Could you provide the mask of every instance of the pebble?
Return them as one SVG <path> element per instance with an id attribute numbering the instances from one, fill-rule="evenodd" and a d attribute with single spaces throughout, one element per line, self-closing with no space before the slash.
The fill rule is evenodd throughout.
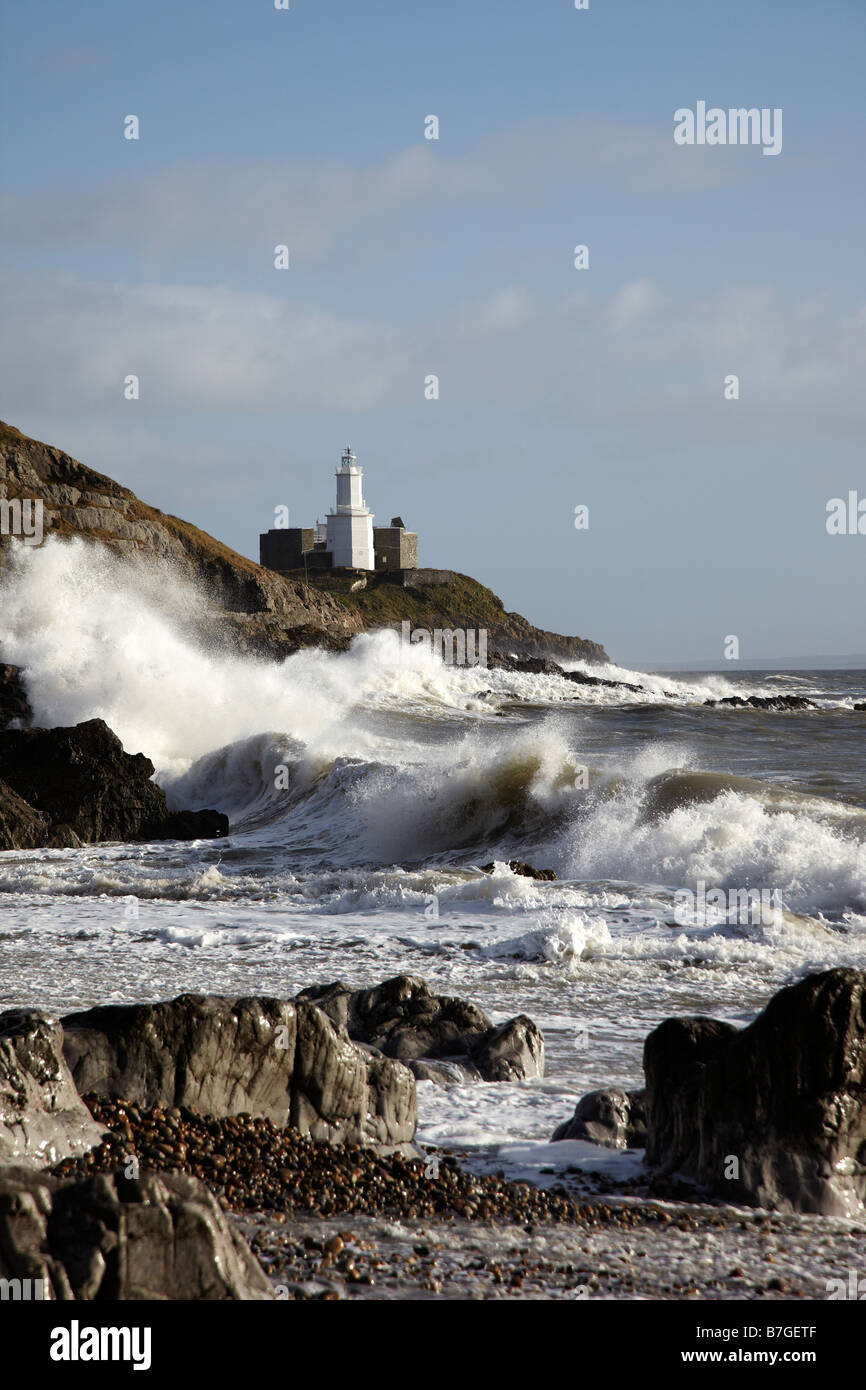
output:
<path id="1" fill-rule="evenodd" d="M 334 1216 L 343 1214 L 386 1215 L 414 1219 L 463 1217 L 485 1222 L 515 1221 L 531 1227 L 537 1222 L 596 1223 L 613 1219 L 610 1208 L 577 1203 L 562 1190 L 547 1190 L 493 1176 L 478 1177 L 461 1169 L 452 1155 L 442 1155 L 437 1176 L 428 1176 L 428 1161 L 407 1159 L 396 1153 L 383 1158 L 373 1150 L 354 1143 L 334 1145 L 314 1140 L 247 1114 L 217 1120 L 183 1107 L 144 1109 L 120 1100 L 106 1101 L 87 1095 L 85 1102 L 106 1132 L 101 1146 L 79 1158 L 65 1160 L 53 1170 L 60 1175 L 123 1171 L 133 1154 L 145 1169 L 190 1173 L 208 1184 L 225 1210 Z M 328 1256 L 339 1256 L 346 1241 L 335 1234 L 323 1249 Z M 626 1225 L 635 1219 L 629 1212 L 621 1215 Z"/>

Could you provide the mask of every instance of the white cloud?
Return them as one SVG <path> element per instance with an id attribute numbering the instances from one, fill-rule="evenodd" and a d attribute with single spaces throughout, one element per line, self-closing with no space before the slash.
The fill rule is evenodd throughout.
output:
<path id="1" fill-rule="evenodd" d="M 451 154 L 445 144 L 420 143 L 366 167 L 337 162 L 322 166 L 296 161 L 215 161 L 182 165 L 112 180 L 99 187 L 71 186 L 0 194 L 0 234 L 6 243 L 56 247 L 107 245 L 137 252 L 150 263 L 182 254 L 239 253 L 249 259 L 265 255 L 276 243 L 287 242 L 296 258 L 312 259 L 371 225 L 381 231 L 383 253 L 400 235 L 399 213 L 421 207 L 442 207 L 459 200 L 504 200 L 557 197 L 579 181 L 584 192 L 592 179 L 610 179 L 645 194 L 724 186 L 751 175 L 740 150 L 714 149 L 710 161 L 705 149 L 675 146 L 668 130 L 651 130 L 587 116 L 525 120 L 480 141 L 465 154 Z"/>
<path id="2" fill-rule="evenodd" d="M 787 306 L 769 289 L 733 287 L 709 296 L 684 298 L 645 280 L 628 282 L 606 299 L 577 290 L 566 299 L 546 298 L 511 285 L 482 301 L 400 325 L 338 314 L 268 295 L 197 286 L 109 285 L 39 275 L 7 282 L 0 360 L 8 413 L 45 410 L 84 416 L 115 409 L 166 412 L 365 410 L 422 402 L 424 376 L 439 375 L 443 402 L 485 407 L 518 400 L 587 422 L 639 428 L 646 436 L 688 444 L 716 421 L 754 435 L 771 428 L 779 439 L 809 433 L 849 434 L 864 426 L 862 383 L 866 362 L 860 307 L 846 317 L 835 316 L 819 299 Z M 132 372 L 141 378 L 141 402 L 123 402 L 123 379 Z M 723 400 L 723 378 L 730 372 L 741 377 L 741 400 Z"/>

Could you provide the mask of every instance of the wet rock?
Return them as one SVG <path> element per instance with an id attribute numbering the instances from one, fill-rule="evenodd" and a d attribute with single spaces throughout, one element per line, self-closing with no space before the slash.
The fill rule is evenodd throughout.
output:
<path id="1" fill-rule="evenodd" d="M 47 826 L 41 844 L 97 843 L 108 840 L 129 841 L 183 837 L 227 834 L 228 818 L 216 811 L 184 812 L 169 817 L 164 791 L 151 781 L 155 766 L 142 754 L 127 754 L 113 731 L 99 718 L 70 727 L 49 729 L 33 728 L 0 731 L 0 778 Z M 21 807 L 17 807 L 17 825 L 26 840 L 35 832 L 35 824 L 23 824 Z M 11 822 L 7 822 L 7 834 L 11 834 Z"/>
<path id="2" fill-rule="evenodd" d="M 753 696 L 745 697 L 736 696 L 724 697 L 718 700 L 710 699 L 703 702 L 705 706 L 713 707 L 720 706 L 740 707 L 776 711 L 810 709 L 818 708 L 813 702 L 805 697 L 787 695 L 768 697 Z"/>
<path id="3" fill-rule="evenodd" d="M 728 1198 L 779 1210 L 862 1217 L 866 1208 L 866 973 L 851 969 L 835 969 L 814 975 L 776 994 L 758 1018 L 745 1030 L 708 1018 L 668 1019 L 645 1039 L 647 1163 L 665 1173 L 679 1173 Z"/>
<path id="4" fill-rule="evenodd" d="M 644 687 L 616 680 L 594 676 L 579 670 L 566 670 L 556 661 L 548 657 L 510 654 L 494 651 L 487 660 L 490 669 L 500 669 L 528 674 L 556 675 L 573 683 L 585 686 L 596 686 L 621 689 L 631 692 L 640 692 Z M 602 660 L 607 661 L 606 653 Z"/>
<path id="5" fill-rule="evenodd" d="M 190 840 L 208 838 L 220 838 L 228 835 L 229 825 L 228 817 L 223 813 L 210 809 L 195 811 L 187 810 L 168 814 L 160 824 L 158 838 L 163 839 Z"/>
<path id="6" fill-rule="evenodd" d="M 113 839 L 128 840 L 140 838 L 141 832 L 165 818 L 164 796 L 151 780 L 154 768 L 144 755 L 127 755 L 117 737 L 102 720 L 92 720 L 70 728 L 9 730 L 0 735 L 0 776 L 49 822 L 69 824 L 80 838 L 91 842 Z"/>
<path id="7" fill-rule="evenodd" d="M 298 1000 L 313 1000 L 339 1027 L 345 1027 L 351 1039 L 372 1046 L 385 1055 L 406 1062 L 448 1061 L 464 1068 L 467 1076 L 475 1075 L 486 1081 L 515 1080 L 544 1074 L 544 1047 L 542 1033 L 525 1015 L 497 1027 L 477 1006 L 454 997 L 436 995 L 424 979 L 403 974 L 372 989 L 356 991 L 344 983 L 312 987 L 298 994 Z M 427 1069 L 423 1079 L 440 1080 L 436 1067 Z"/>
<path id="8" fill-rule="evenodd" d="M 437 1085 L 447 1086 L 483 1080 L 479 1072 L 467 1063 L 462 1063 L 440 1059 L 419 1058 L 407 1060 L 406 1064 L 412 1072 L 417 1081 L 431 1081 Z"/>
<path id="9" fill-rule="evenodd" d="M 216 1117 L 250 1114 L 269 1119 L 279 1127 L 290 1125 L 317 1138 L 392 1145 L 411 1142 L 416 1124 L 415 1087 L 411 1073 L 390 1059 L 360 1048 L 314 1004 L 285 1002 L 271 998 L 229 999 L 186 994 L 160 1004 L 102 1007 L 64 1017 L 65 1053 L 80 1093 L 122 1099 L 138 1104 L 183 1107 Z"/>
<path id="10" fill-rule="evenodd" d="M 408 1070 L 390 1058 L 359 1047 L 318 1007 L 298 1002 L 298 1040 L 292 1082 L 292 1127 L 316 1139 L 333 1141 L 361 1141 L 383 1145 L 410 1143 L 414 1135 L 417 1114 L 414 1079 Z"/>
<path id="11" fill-rule="evenodd" d="M 641 1090 L 628 1091 L 610 1089 L 593 1091 L 582 1097 L 576 1108 L 572 1119 L 558 1126 L 551 1137 L 552 1142 L 563 1140 L 580 1140 L 595 1143 L 612 1149 L 644 1148 L 646 1144 L 645 1092 Z"/>
<path id="12" fill-rule="evenodd" d="M 514 874 L 540 881 L 557 881 L 557 874 L 551 869 L 537 869 L 523 861 L 508 861 L 508 866 Z M 490 873 L 496 869 L 495 861 L 481 867 L 483 872 Z"/>
<path id="13" fill-rule="evenodd" d="M 62 1030 L 57 1020 L 36 1011 L 13 1010 L 0 1013 L 0 1164 L 46 1167 L 68 1156 L 83 1153 L 99 1142 L 102 1130 L 94 1121 L 77 1092 L 62 1050 Z"/>
<path id="14" fill-rule="evenodd" d="M 19 1168 L 0 1169 L 0 1278 L 44 1281 L 45 1297 L 63 1301 L 151 1299 L 205 1300 L 264 1300 L 274 1296 L 270 1283 L 241 1235 L 228 1221 L 205 1185 L 188 1175 L 143 1173 L 137 1181 L 109 1174 L 74 1181 L 36 1175 Z"/>
<path id="15" fill-rule="evenodd" d="M 516 1081 L 544 1074 L 544 1045 L 542 1033 L 528 1016 L 521 1015 L 485 1033 L 472 1048 L 469 1059 L 485 1081 Z"/>

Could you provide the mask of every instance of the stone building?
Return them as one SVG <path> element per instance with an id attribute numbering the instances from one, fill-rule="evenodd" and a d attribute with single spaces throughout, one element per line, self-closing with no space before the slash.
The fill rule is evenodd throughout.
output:
<path id="1" fill-rule="evenodd" d="M 327 514 L 326 521 L 312 527 L 276 528 L 260 535 L 260 563 L 267 568 L 282 571 L 305 569 L 309 572 L 343 569 L 390 573 L 418 567 L 418 533 L 407 532 L 400 516 L 392 518 L 390 526 L 374 527 L 372 514 L 365 504 L 362 489 L 363 470 L 357 463 L 355 455 L 347 446 L 336 473 L 337 491 L 335 509 Z"/>

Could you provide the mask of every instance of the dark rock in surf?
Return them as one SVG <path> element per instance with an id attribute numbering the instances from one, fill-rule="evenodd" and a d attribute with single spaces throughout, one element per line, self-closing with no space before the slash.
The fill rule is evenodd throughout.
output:
<path id="1" fill-rule="evenodd" d="M 134 1180 L 110 1173 L 71 1181 L 11 1168 L 0 1170 L 0 1275 L 19 1296 L 63 1301 L 148 1300 L 265 1300 L 275 1296 L 269 1280 L 240 1233 L 231 1224 L 204 1183 L 181 1173 L 144 1173 Z"/>
<path id="2" fill-rule="evenodd" d="M 113 840 L 125 841 L 222 836 L 228 832 L 228 819 L 214 810 L 169 814 L 164 791 L 151 780 L 155 766 L 142 754 L 127 754 L 117 736 L 100 718 L 69 727 L 7 730 L 0 732 L 0 779 L 16 797 L 0 797 L 0 832 L 4 848 L 62 847 Z"/>
<path id="3" fill-rule="evenodd" d="M 592 1091 L 580 1099 L 571 1120 L 559 1125 L 551 1137 L 551 1142 L 566 1140 L 580 1140 L 615 1149 L 644 1148 L 646 1144 L 645 1092 L 641 1090 L 626 1091 L 614 1089 Z"/>
<path id="4" fill-rule="evenodd" d="M 419 1058 L 406 1060 L 405 1064 L 411 1070 L 417 1081 L 430 1081 L 437 1085 L 444 1086 L 480 1081 L 483 1079 L 475 1068 L 467 1063 L 444 1059 Z"/>
<path id="5" fill-rule="evenodd" d="M 297 996 L 298 1001 L 313 1000 L 339 1027 L 345 1027 L 349 1036 L 407 1064 L 424 1063 L 419 1079 L 448 1080 L 431 1062 L 446 1062 L 460 1067 L 462 1075 L 487 1081 L 515 1080 L 544 1075 L 544 1045 L 542 1033 L 530 1019 L 522 1015 L 496 1027 L 477 1006 L 454 997 L 436 995 L 423 978 L 403 975 L 368 990 L 354 990 L 342 983 L 311 987 Z"/>
<path id="6" fill-rule="evenodd" d="M 494 651 L 488 655 L 488 668 L 506 670 L 532 674 L 544 674 L 563 675 L 563 669 L 557 662 L 547 657 L 520 656 Z"/>
<path id="7" fill-rule="evenodd" d="M 471 1064 L 480 1072 L 483 1080 L 491 1082 L 520 1080 L 544 1074 L 544 1046 L 542 1033 L 527 1015 L 520 1015 L 488 1031 L 474 1044 L 470 1053 Z"/>
<path id="8" fill-rule="evenodd" d="M 590 675 L 579 670 L 567 671 L 560 664 L 548 657 L 528 656 L 520 656 L 494 651 L 488 658 L 488 668 L 505 670 L 528 674 L 540 674 L 555 675 L 578 685 L 621 689 L 631 692 L 640 692 L 644 687 L 624 682 Z"/>
<path id="9" fill-rule="evenodd" d="M 703 702 L 704 706 L 711 707 L 724 706 L 776 711 L 811 709 L 818 708 L 813 702 L 805 697 L 789 695 L 762 697 L 754 695 L 746 698 L 738 696 L 725 697 L 718 700 L 710 699 Z"/>
<path id="10" fill-rule="evenodd" d="M 866 702 L 862 702 L 860 703 L 856 703 L 852 706 L 854 711 L 862 712 L 866 712 Z"/>
<path id="11" fill-rule="evenodd" d="M 563 669 L 562 674 L 563 678 L 573 683 L 585 686 L 597 686 L 623 690 L 633 693 L 638 693 L 644 691 L 642 686 L 631 683 L 592 676 L 578 670 L 568 671 Z"/>
<path id="12" fill-rule="evenodd" d="M 647 1163 L 665 1173 L 679 1173 L 730 1199 L 779 1210 L 862 1217 L 866 1208 L 866 971 L 835 969 L 811 976 L 776 994 L 751 1026 L 740 1030 L 720 1021 L 700 1017 L 668 1019 L 647 1036 L 644 1051 L 647 1123 Z"/>
<path id="13" fill-rule="evenodd" d="M 524 861 L 508 861 L 508 867 L 516 875 L 525 876 L 538 881 L 557 881 L 557 876 L 554 870 L 548 869 L 536 869 Z M 495 870 L 496 864 L 492 862 L 481 867 L 483 873 L 491 873 Z"/>
<path id="14" fill-rule="evenodd" d="M 228 816 L 211 808 L 197 811 L 182 811 L 168 814 L 160 824 L 158 839 L 185 840 L 220 838 L 227 835 L 229 827 Z"/>
<path id="15" fill-rule="evenodd" d="M 247 1113 L 268 1119 L 278 1127 L 290 1126 L 316 1139 L 394 1145 L 411 1142 L 417 1117 L 414 1080 L 406 1068 L 372 1050 L 359 1048 L 325 1013 L 310 1002 L 286 1002 L 271 998 L 230 999 L 188 994 L 163 1003 L 100 1007 L 64 1017 L 64 1052 L 79 1092 L 105 1099 L 122 1099 L 140 1106 L 181 1106 L 218 1118 Z"/>
<path id="16" fill-rule="evenodd" d="M 0 663 L 0 731 L 7 728 L 14 722 L 24 726 L 32 720 L 32 713 L 22 679 L 21 667 Z"/>

